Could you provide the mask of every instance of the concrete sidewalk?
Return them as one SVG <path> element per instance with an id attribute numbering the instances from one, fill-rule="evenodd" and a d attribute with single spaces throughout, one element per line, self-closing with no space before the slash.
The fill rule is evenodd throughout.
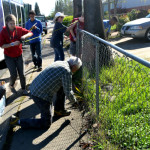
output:
<path id="1" fill-rule="evenodd" d="M 9 135 L 8 131 L 10 131 L 9 125 L 10 117 L 13 113 L 14 114 L 18 113 L 20 118 L 29 118 L 27 117 L 35 118 L 39 118 L 40 116 L 38 109 L 29 96 L 22 96 L 18 93 L 17 95 L 12 95 L 12 94 L 7 87 L 8 91 L 7 92 L 7 107 L 6 107 L 4 115 L 0 118 L 0 150 L 2 150 L 4 143 L 6 144 L 5 149 L 14 150 L 42 150 L 77 150 L 81 149 L 79 145 L 80 145 L 80 142 L 87 142 L 87 137 L 86 132 L 82 130 L 83 118 L 82 120 L 81 113 L 77 109 L 73 109 L 69 103 L 69 101 L 66 101 L 66 109 L 71 109 L 72 111 L 71 115 L 67 117 L 60 118 L 60 119 L 55 121 L 51 126 L 49 130 L 45 131 L 46 130 L 23 130 L 19 127 L 13 128 L 13 134 Z M 49 65 L 54 61 L 54 54 L 53 50 L 49 46 L 49 40 L 48 35 L 46 35 L 43 40 L 43 48 L 42 52 L 43 60 L 43 69 L 45 68 Z M 27 84 L 30 84 L 33 80 L 40 72 L 37 72 L 37 70 L 33 68 L 33 64 L 31 60 L 31 59 L 28 60 L 28 64 L 26 67 L 26 76 Z M 9 81 L 9 73 L 7 70 L 7 72 L 3 77 L 2 79 L 6 81 L 6 86 L 8 87 Z M 17 83 L 16 88 L 18 91 L 20 88 L 20 83 Z M 68 55 L 69 54 L 65 53 L 66 58 L 67 60 Z M 9 139 L 11 141 L 6 141 Z"/>

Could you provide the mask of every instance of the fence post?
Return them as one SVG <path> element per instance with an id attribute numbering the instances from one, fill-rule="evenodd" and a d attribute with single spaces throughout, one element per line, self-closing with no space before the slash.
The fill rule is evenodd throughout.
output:
<path id="1" fill-rule="evenodd" d="M 96 56 L 95 63 L 96 67 L 95 65 L 96 69 L 96 113 L 98 117 L 99 114 L 99 65 L 100 67 L 99 62 L 99 43 L 100 42 L 96 41 Z"/>

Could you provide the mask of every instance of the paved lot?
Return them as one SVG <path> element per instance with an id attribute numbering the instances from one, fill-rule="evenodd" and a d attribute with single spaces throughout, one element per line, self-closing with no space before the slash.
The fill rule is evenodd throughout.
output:
<path id="1" fill-rule="evenodd" d="M 115 40 L 113 40 L 109 41 L 113 44 L 117 45 L 117 46 L 122 48 L 126 50 L 126 51 L 135 55 L 142 58 L 147 60 L 150 61 L 150 42 L 145 41 L 147 40 L 141 39 L 135 39 L 129 38 L 125 37 L 127 38 L 123 38 Z"/>

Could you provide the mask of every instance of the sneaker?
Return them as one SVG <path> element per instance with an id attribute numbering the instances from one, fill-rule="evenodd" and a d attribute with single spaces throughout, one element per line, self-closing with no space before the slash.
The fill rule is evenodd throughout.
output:
<path id="1" fill-rule="evenodd" d="M 15 88 L 14 87 L 14 86 L 9 85 L 9 87 L 12 93 L 17 94 L 17 92 Z"/>
<path id="2" fill-rule="evenodd" d="M 38 66 L 38 71 L 42 71 L 42 66 L 40 66 L 39 68 Z"/>
<path id="3" fill-rule="evenodd" d="M 19 122 L 19 118 L 13 115 L 12 114 L 10 121 L 10 125 L 15 126 L 19 125 L 18 120 Z"/>
<path id="4" fill-rule="evenodd" d="M 54 116 L 62 117 L 64 116 L 68 116 L 72 113 L 71 112 L 70 110 L 61 110 L 59 111 L 54 111 Z"/>
<path id="5" fill-rule="evenodd" d="M 27 95 L 28 93 L 29 92 L 25 89 L 22 89 L 22 93 L 23 95 Z"/>

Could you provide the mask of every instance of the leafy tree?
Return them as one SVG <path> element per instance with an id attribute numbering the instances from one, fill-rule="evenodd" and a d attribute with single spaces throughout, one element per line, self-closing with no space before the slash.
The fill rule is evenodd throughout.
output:
<path id="1" fill-rule="evenodd" d="M 56 13 L 57 12 L 61 12 L 65 14 L 66 15 L 73 15 L 73 1 L 71 0 L 57 0 L 55 4 L 55 8 L 54 12 Z"/>
<path id="2" fill-rule="evenodd" d="M 35 11 L 36 15 L 40 15 L 41 14 L 40 11 L 37 1 L 35 4 Z"/>

